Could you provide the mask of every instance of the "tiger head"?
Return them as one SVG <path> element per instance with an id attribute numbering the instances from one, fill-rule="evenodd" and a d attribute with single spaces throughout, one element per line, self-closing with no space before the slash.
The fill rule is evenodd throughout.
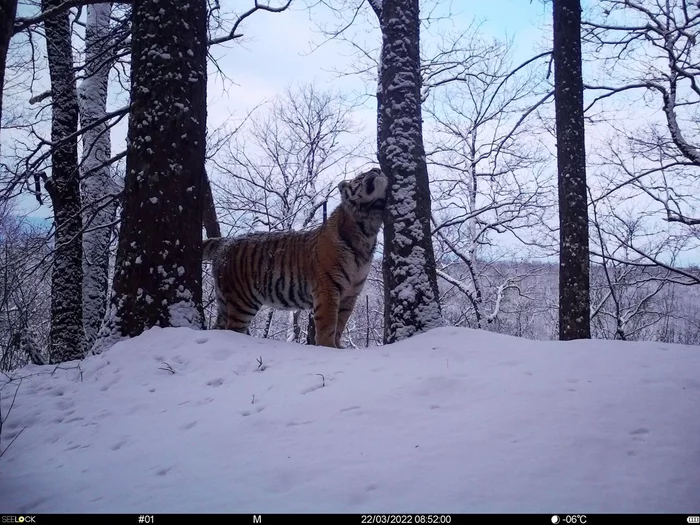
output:
<path id="1" fill-rule="evenodd" d="M 362 173 L 350 181 L 341 181 L 338 186 L 341 196 L 341 203 L 350 211 L 354 214 L 364 214 L 380 216 L 386 206 L 388 179 L 379 168 L 374 168 L 370 170 Z"/>

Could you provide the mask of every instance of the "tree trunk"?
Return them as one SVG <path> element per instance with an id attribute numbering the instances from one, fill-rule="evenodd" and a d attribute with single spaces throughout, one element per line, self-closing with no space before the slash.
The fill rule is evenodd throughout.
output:
<path id="1" fill-rule="evenodd" d="M 274 310 L 270 309 L 268 312 L 264 330 L 263 337 L 265 339 L 269 338 L 270 333 L 274 314 Z"/>
<path id="2" fill-rule="evenodd" d="M 89 226 L 83 236 L 83 318 L 86 348 L 90 348 L 95 340 L 106 310 L 107 303 L 109 260 L 109 245 L 112 229 L 109 225 L 114 221 L 118 203 L 116 198 L 109 195 L 119 192 L 110 175 L 110 167 L 101 165 L 111 157 L 110 130 L 105 122 L 89 130 L 83 135 L 82 192 L 83 201 L 86 205 L 83 214 L 83 223 Z M 87 6 L 85 61 L 85 77 L 79 89 L 79 95 L 81 127 L 86 127 L 105 116 L 106 112 L 109 73 L 112 60 L 105 54 L 109 52 L 110 17 L 111 5 L 105 3 Z"/>
<path id="3" fill-rule="evenodd" d="M 366 342 L 365 347 L 369 348 L 370 334 L 370 320 L 369 301 L 369 297 L 370 296 L 366 295 Z"/>
<path id="4" fill-rule="evenodd" d="M 206 232 L 207 238 L 221 237 L 221 231 L 216 212 L 215 204 L 213 198 L 213 194 L 208 174 L 205 173 L 204 184 L 203 225 Z"/>
<path id="5" fill-rule="evenodd" d="M 4 90 L 4 81 L 7 55 L 10 42 L 13 35 L 13 26 L 16 13 L 17 4 L 17 0 L 0 0 L 0 124 L 2 121 L 3 96 Z"/>
<path id="6" fill-rule="evenodd" d="M 149 328 L 179 326 L 203 328 L 202 289 L 202 236 L 205 166 L 206 112 L 206 1 L 202 0 L 169 4 L 165 10 L 160 0 L 136 0 L 133 5 L 132 24 L 131 98 L 132 106 L 129 125 L 125 185 L 114 281 L 109 311 L 94 350 L 99 353 L 120 338 L 137 336 Z"/>
<path id="7" fill-rule="evenodd" d="M 77 132 L 78 108 L 73 63 L 70 25 L 67 11 L 47 19 L 44 23 L 52 98 L 52 122 L 51 137 L 53 144 L 63 141 L 60 145 L 52 148 L 51 157 L 52 161 L 51 176 L 45 184 L 51 198 L 54 212 L 55 236 L 54 258 L 52 272 L 51 321 L 49 354 L 51 364 L 84 357 L 84 333 L 82 319 L 82 246 L 80 241 L 82 228 L 80 187 L 78 167 L 77 138 L 65 141 L 65 137 Z M 42 0 L 43 12 L 61 4 L 61 0 Z"/>
<path id="8" fill-rule="evenodd" d="M 581 11 L 580 0 L 553 0 L 553 51 L 555 82 L 555 95 L 559 200 L 560 238 L 559 293 L 559 339 L 566 340 L 590 338 L 589 255 L 588 219 L 583 104 L 583 86 L 580 30 L 581 22 Z"/>
<path id="9" fill-rule="evenodd" d="M 314 315 L 313 311 L 308 313 L 308 318 L 307 341 L 307 345 L 315 346 L 316 342 L 316 328 L 314 319 Z"/>
<path id="10" fill-rule="evenodd" d="M 301 318 L 301 311 L 295 311 L 292 318 L 293 342 L 297 343 L 301 342 L 301 326 L 300 322 Z"/>
<path id="11" fill-rule="evenodd" d="M 383 39 L 378 96 L 379 124 L 379 159 L 382 170 L 389 178 L 390 185 L 384 229 L 384 248 L 383 271 L 385 287 L 385 318 L 384 343 L 391 343 L 438 326 L 442 324 L 430 223 L 431 211 L 429 181 L 422 132 L 419 20 L 419 0 L 384 0 L 381 9 L 381 24 Z"/>

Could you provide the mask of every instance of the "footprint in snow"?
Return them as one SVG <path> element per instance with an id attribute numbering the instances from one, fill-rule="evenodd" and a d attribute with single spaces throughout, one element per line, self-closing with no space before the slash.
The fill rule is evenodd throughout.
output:
<path id="1" fill-rule="evenodd" d="M 119 382 L 120 378 L 119 379 L 118 377 L 111 380 L 106 384 L 101 387 L 100 390 L 104 392 L 108 391 L 110 388 Z"/>
<path id="2" fill-rule="evenodd" d="M 317 384 L 319 385 L 312 386 L 304 389 L 299 392 L 303 395 L 304 395 L 319 389 L 324 387 L 323 386 L 322 384 Z"/>
<path id="3" fill-rule="evenodd" d="M 116 451 L 122 448 L 127 442 L 128 441 L 124 439 L 119 441 L 110 447 L 112 449 L 110 450 Z"/>
<path id="4" fill-rule="evenodd" d="M 181 427 L 181 429 L 186 430 L 188 430 L 192 428 L 197 425 L 197 421 L 193 421 L 191 422 L 186 424 Z"/>
<path id="5" fill-rule="evenodd" d="M 302 426 L 314 423 L 311 421 L 291 421 L 286 424 L 287 427 Z"/>
<path id="6" fill-rule="evenodd" d="M 263 406 L 257 406 L 254 411 L 248 410 L 244 410 L 240 412 L 241 416 L 245 417 L 249 416 L 254 413 L 258 413 L 264 410 L 266 408 Z"/>
<path id="7" fill-rule="evenodd" d="M 209 386 L 216 387 L 220 386 L 224 383 L 224 379 L 222 378 L 217 378 L 207 382 L 208 387 Z"/>
<path id="8" fill-rule="evenodd" d="M 208 337 L 200 337 L 194 340 L 198 344 L 203 344 L 209 341 Z"/>
<path id="9" fill-rule="evenodd" d="M 55 407 L 58 409 L 63 411 L 72 409 L 75 405 L 73 401 L 65 399 L 61 399 L 55 403 Z"/>
<path id="10" fill-rule="evenodd" d="M 650 431 L 648 429 L 644 428 L 640 428 L 630 432 L 630 435 L 637 436 L 642 436 L 648 434 L 649 434 Z"/>

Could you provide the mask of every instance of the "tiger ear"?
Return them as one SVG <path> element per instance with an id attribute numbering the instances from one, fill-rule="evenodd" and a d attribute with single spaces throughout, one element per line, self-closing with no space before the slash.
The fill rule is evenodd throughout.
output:
<path id="1" fill-rule="evenodd" d="M 341 196 L 345 196 L 345 191 L 349 185 L 347 181 L 341 181 L 337 186 Z"/>

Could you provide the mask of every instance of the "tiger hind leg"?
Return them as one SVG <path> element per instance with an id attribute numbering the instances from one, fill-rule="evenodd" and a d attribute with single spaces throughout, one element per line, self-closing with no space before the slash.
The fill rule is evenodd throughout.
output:
<path id="1" fill-rule="evenodd" d="M 226 303 L 225 329 L 248 335 L 250 335 L 249 327 L 258 312 L 248 308 L 244 308 L 232 302 Z"/>
<path id="2" fill-rule="evenodd" d="M 226 326 L 227 311 L 226 304 L 218 304 L 217 307 L 216 320 L 213 325 L 214 330 L 225 330 Z"/>

